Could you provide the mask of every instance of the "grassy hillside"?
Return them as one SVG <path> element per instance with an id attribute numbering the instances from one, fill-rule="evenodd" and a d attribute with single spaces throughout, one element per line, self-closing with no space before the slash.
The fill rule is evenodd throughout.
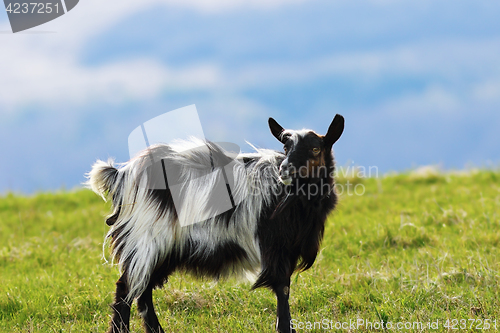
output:
<path id="1" fill-rule="evenodd" d="M 454 328 L 488 328 L 494 332 L 494 323 L 500 328 L 499 276 L 500 216 L 500 172 L 481 171 L 464 174 L 408 174 L 366 179 L 343 179 L 341 183 L 359 184 L 358 195 L 349 195 L 346 186 L 337 210 L 329 219 L 321 254 L 311 270 L 293 277 L 291 299 L 292 315 L 297 326 L 304 325 L 303 332 L 321 332 L 325 330 L 307 327 L 307 322 L 320 322 L 324 328 L 360 320 L 374 322 L 409 323 L 420 322 L 431 327 L 432 331 L 447 331 L 446 320 L 458 319 Z M 0 332 L 104 332 L 107 328 L 115 281 L 119 275 L 117 267 L 106 264 L 102 258 L 102 241 L 107 229 L 103 217 L 110 207 L 89 190 L 53 194 L 45 193 L 28 197 L 9 195 L 0 198 Z M 275 319 L 275 299 L 271 292 L 264 290 L 249 291 L 250 283 L 198 281 L 185 276 L 174 275 L 164 289 L 155 291 L 154 297 L 161 322 L 167 332 L 272 332 Z M 132 314 L 132 332 L 142 332 L 141 323 L 134 307 Z M 359 331 L 365 331 L 367 326 L 358 326 Z M 406 331 L 418 331 L 415 327 Z"/>

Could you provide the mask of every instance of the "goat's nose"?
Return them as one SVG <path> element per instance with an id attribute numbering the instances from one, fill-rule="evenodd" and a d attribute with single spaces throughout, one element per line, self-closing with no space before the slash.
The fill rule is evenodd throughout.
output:
<path id="1" fill-rule="evenodd" d="M 284 178 L 288 178 L 290 175 L 289 169 L 287 168 L 283 169 L 280 172 L 281 177 Z"/>
<path id="2" fill-rule="evenodd" d="M 288 159 L 286 159 L 281 163 L 280 168 L 280 174 L 289 174 L 289 170 L 292 164 L 290 163 L 289 163 Z"/>

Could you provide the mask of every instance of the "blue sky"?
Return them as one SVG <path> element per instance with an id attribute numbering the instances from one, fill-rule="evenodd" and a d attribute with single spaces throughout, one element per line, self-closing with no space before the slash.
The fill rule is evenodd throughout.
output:
<path id="1" fill-rule="evenodd" d="M 6 13 L 0 11 L 0 121 L 0 193 L 10 190 L 27 193 L 78 186 L 95 159 L 112 157 L 121 162 L 128 160 L 127 138 L 130 132 L 142 122 L 168 111 L 196 103 L 206 137 L 213 140 L 234 142 L 249 152 L 245 139 L 261 147 L 280 149 L 280 144 L 268 133 L 267 118 L 272 116 L 286 128 L 310 128 L 323 133 L 337 112 L 346 117 L 346 131 L 334 149 L 339 165 L 377 166 L 381 172 L 408 170 L 421 165 L 440 164 L 446 169 L 497 166 L 500 159 L 500 28 L 500 3 L 492 1 L 397 1 L 231 0 L 105 1 L 83 0 L 67 15 L 22 34 L 10 34 Z"/>

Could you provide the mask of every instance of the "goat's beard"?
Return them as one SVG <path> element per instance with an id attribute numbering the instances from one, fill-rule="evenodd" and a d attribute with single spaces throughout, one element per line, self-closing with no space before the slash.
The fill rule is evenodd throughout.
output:
<path id="1" fill-rule="evenodd" d="M 293 178 L 289 176 L 285 178 L 281 176 L 280 175 L 279 179 L 283 184 L 287 186 L 292 184 Z"/>

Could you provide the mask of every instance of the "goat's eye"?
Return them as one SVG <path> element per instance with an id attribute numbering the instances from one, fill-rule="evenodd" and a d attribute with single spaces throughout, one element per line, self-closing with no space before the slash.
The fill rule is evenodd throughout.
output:
<path id="1" fill-rule="evenodd" d="M 321 149 L 320 148 L 316 148 L 316 147 L 312 149 L 312 151 L 314 155 L 318 155 L 320 153 Z"/>
<path id="2" fill-rule="evenodd" d="M 288 151 L 288 149 L 285 145 L 284 147 L 284 152 L 287 153 Z"/>

